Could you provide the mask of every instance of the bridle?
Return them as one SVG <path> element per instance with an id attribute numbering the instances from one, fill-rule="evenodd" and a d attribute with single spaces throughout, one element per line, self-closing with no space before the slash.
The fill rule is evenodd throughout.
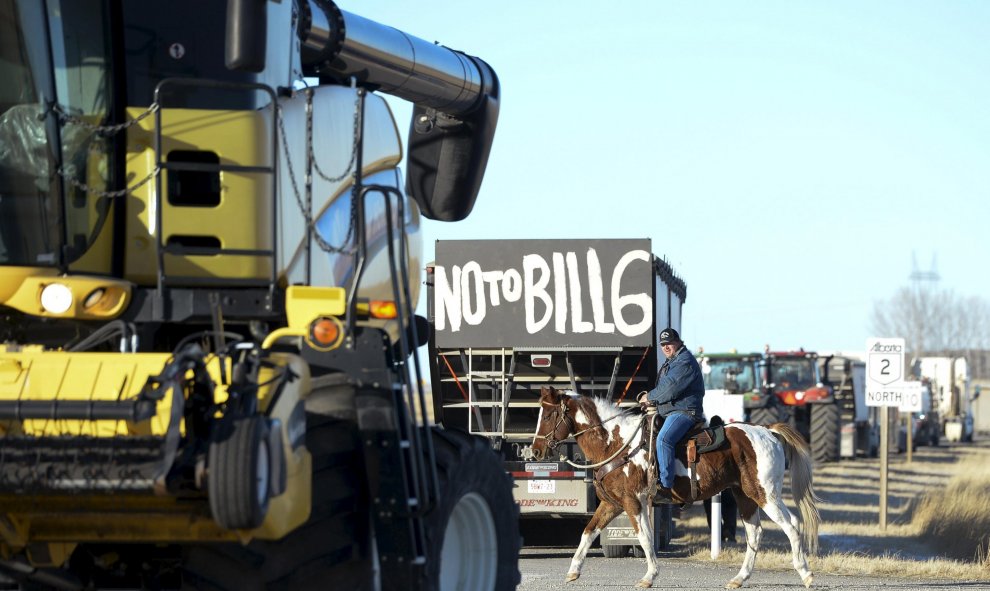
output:
<path id="1" fill-rule="evenodd" d="M 558 404 L 552 404 L 542 400 L 540 404 L 554 408 L 554 412 L 558 417 L 552 429 L 545 435 L 535 435 L 533 439 L 546 439 L 547 452 L 553 452 L 563 439 L 557 439 L 555 434 L 560 426 L 565 420 L 569 423 L 568 433 L 565 437 L 573 436 L 576 440 L 578 436 L 597 428 L 605 428 L 604 423 L 616 419 L 620 415 L 615 416 L 576 432 L 574 419 L 568 415 L 567 400 L 562 397 Z M 577 464 L 568 459 L 562 458 L 566 463 L 579 468 L 593 468 L 603 465 L 616 457 L 629 446 L 629 439 L 617 451 L 604 461 L 593 464 Z M 636 431 L 642 428 L 643 420 Z"/>
<path id="2" fill-rule="evenodd" d="M 552 414 L 557 415 L 557 419 L 551 430 L 546 435 L 535 435 L 533 439 L 545 439 L 548 452 L 553 452 L 563 439 L 557 439 L 555 435 L 558 429 L 566 420 L 569 424 L 568 433 L 564 438 L 569 437 L 574 430 L 575 425 L 573 419 L 567 414 L 567 401 L 561 397 L 558 404 L 552 404 L 545 401 L 541 400 L 541 404 L 555 409 Z M 594 427 L 590 427 L 580 432 L 582 433 Z"/>

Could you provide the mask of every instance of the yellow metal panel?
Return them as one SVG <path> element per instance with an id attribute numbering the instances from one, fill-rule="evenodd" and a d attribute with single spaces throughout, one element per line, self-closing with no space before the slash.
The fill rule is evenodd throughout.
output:
<path id="1" fill-rule="evenodd" d="M 69 353 L 48 351 L 43 353 L 0 353 L 0 367 L 6 368 L 0 383 L 0 400 L 113 400 L 134 398 L 140 392 L 149 377 L 160 373 L 170 356 L 164 353 L 121 354 L 117 353 Z M 137 424 L 120 421 L 27 420 L 22 423 L 24 432 L 31 435 L 82 435 L 104 437 L 133 434 L 162 434 L 168 429 L 170 401 L 167 396 L 158 406 L 156 416 L 149 422 Z M 19 370 L 15 378 L 11 379 L 15 365 Z"/>
<path id="2" fill-rule="evenodd" d="M 322 316 L 340 316 L 344 314 L 346 303 L 346 293 L 343 288 L 331 287 L 290 286 L 287 290 L 286 299 L 286 307 L 288 326 L 297 328 L 306 327 L 315 319 Z"/>
<path id="3" fill-rule="evenodd" d="M 272 209 L 271 176 L 263 173 L 223 172 L 220 176 L 220 204 L 212 207 L 172 205 L 164 194 L 161 201 L 165 242 L 170 236 L 181 235 L 216 238 L 224 249 L 272 249 L 270 213 Z M 196 150 L 215 153 L 223 165 L 267 166 L 272 164 L 270 126 L 263 113 L 255 111 L 218 111 L 183 109 L 163 109 L 162 114 L 162 151 L 166 160 L 172 150 Z M 128 203 L 128 245 L 124 276 L 138 283 L 147 285 L 156 282 L 155 246 L 159 229 L 155 227 L 154 181 L 133 191 Z M 226 255 L 218 256 L 185 256 L 165 255 L 166 272 L 171 276 L 216 277 L 263 280 L 271 275 L 271 259 L 267 257 Z M 134 179 L 144 178 L 154 172 L 154 118 L 148 117 L 128 130 L 128 175 Z M 131 108 L 128 115 L 135 118 L 142 110 Z M 160 184 L 167 193 L 167 176 L 163 176 Z"/>

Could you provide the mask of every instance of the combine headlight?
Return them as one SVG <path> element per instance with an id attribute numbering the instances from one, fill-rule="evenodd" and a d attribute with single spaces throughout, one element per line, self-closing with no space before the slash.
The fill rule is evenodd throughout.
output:
<path id="1" fill-rule="evenodd" d="M 42 290 L 40 299 L 43 309 L 47 312 L 55 314 L 61 314 L 67 312 L 73 304 L 73 294 L 70 288 L 63 284 L 57 283 L 53 283 L 45 286 Z"/>

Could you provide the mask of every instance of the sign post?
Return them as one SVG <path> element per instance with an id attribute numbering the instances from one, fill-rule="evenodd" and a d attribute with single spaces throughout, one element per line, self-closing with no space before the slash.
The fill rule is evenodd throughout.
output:
<path id="1" fill-rule="evenodd" d="M 913 413 L 921 412 L 922 408 L 922 397 L 923 389 L 921 383 L 916 381 L 904 383 L 903 393 L 899 409 L 902 414 L 906 412 L 906 429 L 907 463 L 911 465 L 913 458 L 913 450 L 914 446 L 913 439 Z"/>
<path id="2" fill-rule="evenodd" d="M 881 406 L 881 444 L 880 505 L 879 509 L 881 530 L 886 531 L 887 520 L 889 439 L 889 427 L 888 408 L 892 406 L 900 408 L 902 404 L 904 369 L 904 338 L 880 338 L 872 337 L 867 339 L 866 384 L 866 406 Z"/>

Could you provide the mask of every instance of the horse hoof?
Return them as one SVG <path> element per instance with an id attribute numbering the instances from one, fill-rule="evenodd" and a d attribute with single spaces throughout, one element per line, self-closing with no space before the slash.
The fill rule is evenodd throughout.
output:
<path id="1" fill-rule="evenodd" d="M 725 586 L 725 588 L 730 589 L 737 589 L 741 587 L 742 587 L 742 582 L 741 582 L 734 579 L 728 582 Z"/>
<path id="2" fill-rule="evenodd" d="M 568 573 L 567 577 L 565 581 L 566 582 L 572 582 L 578 579 L 580 575 L 579 573 Z"/>
<path id="3" fill-rule="evenodd" d="M 652 586 L 652 581 L 643 579 L 645 580 L 640 580 L 636 585 L 637 588 L 651 588 Z"/>
<path id="4" fill-rule="evenodd" d="M 813 575 L 809 575 L 803 579 L 803 582 L 806 588 L 810 588 L 812 584 L 813 580 Z"/>

